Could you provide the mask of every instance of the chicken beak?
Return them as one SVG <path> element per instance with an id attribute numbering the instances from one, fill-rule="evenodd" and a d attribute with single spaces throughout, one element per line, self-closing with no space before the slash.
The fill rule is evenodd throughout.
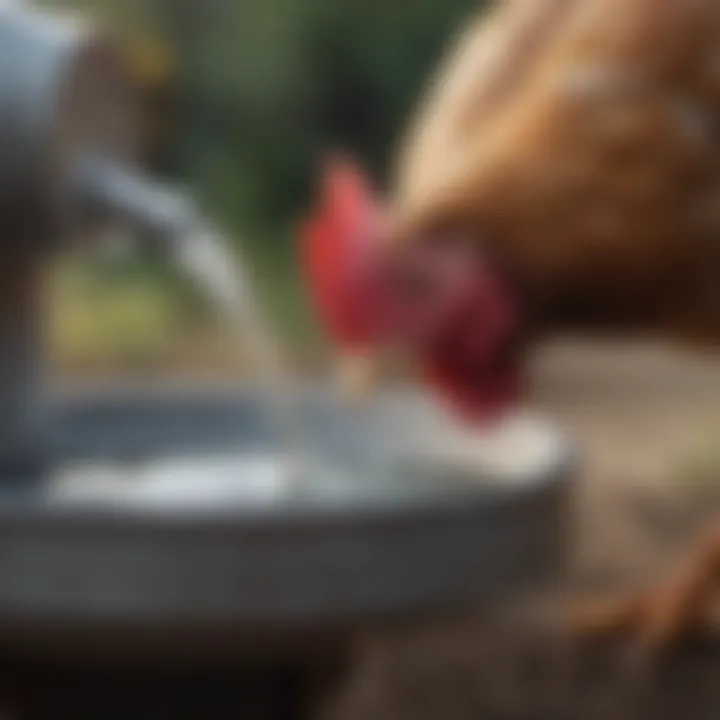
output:
<path id="1" fill-rule="evenodd" d="M 336 385 L 341 397 L 352 405 L 357 406 L 366 404 L 374 395 L 380 381 L 381 360 L 376 352 L 368 352 L 360 354 L 343 354 L 338 359 Z"/>

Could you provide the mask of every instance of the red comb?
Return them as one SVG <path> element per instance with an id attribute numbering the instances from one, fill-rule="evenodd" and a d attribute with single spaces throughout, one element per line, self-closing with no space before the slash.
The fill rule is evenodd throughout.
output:
<path id="1" fill-rule="evenodd" d="M 378 209 L 367 182 L 359 169 L 347 161 L 336 157 L 326 163 L 322 181 L 319 208 L 302 229 L 302 261 L 314 305 L 335 340 L 346 345 L 362 343 L 369 339 L 367 325 L 358 311 L 364 303 L 358 301 L 357 273 L 354 272 L 363 261 L 364 250 L 371 249 L 376 239 L 375 229 L 378 216 Z"/>
<path id="2" fill-rule="evenodd" d="M 519 320 L 513 289 L 491 261 L 475 252 L 468 253 L 452 243 L 425 243 L 418 238 L 410 254 L 388 263 L 381 234 L 382 213 L 361 171 L 349 162 L 335 158 L 326 164 L 318 209 L 302 229 L 302 265 L 316 312 L 333 340 L 348 350 L 360 350 L 376 344 L 391 343 L 405 344 L 415 352 L 425 382 L 441 395 L 454 411 L 468 421 L 477 422 L 493 416 L 516 401 L 520 392 L 520 378 L 511 343 Z M 439 281 L 439 291 L 419 298 L 406 288 L 396 270 L 429 269 Z M 441 248 L 449 248 L 449 256 Z"/>

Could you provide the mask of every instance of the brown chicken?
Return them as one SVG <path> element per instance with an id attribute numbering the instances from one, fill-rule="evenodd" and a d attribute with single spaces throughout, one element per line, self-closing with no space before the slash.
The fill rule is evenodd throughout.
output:
<path id="1" fill-rule="evenodd" d="M 713 342 L 720 339 L 720 3 L 716 0 L 505 0 L 465 30 L 427 97 L 400 153 L 394 187 L 387 202 L 377 206 L 352 170 L 335 168 L 327 185 L 324 210 L 307 229 L 308 264 L 318 305 L 336 338 L 351 352 L 366 358 L 373 346 L 391 344 L 411 351 L 425 377 L 469 420 L 487 419 L 518 399 L 518 373 L 524 350 L 539 335 L 567 330 L 652 332 L 690 341 Z M 636 628 L 650 647 L 660 647 L 700 620 L 715 576 L 720 574 L 720 525 L 668 582 L 640 596 L 581 610 L 571 623 L 581 633 Z"/>

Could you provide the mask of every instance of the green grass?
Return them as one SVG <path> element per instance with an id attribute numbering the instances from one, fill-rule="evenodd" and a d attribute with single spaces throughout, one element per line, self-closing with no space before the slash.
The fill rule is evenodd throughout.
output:
<path id="1" fill-rule="evenodd" d="M 132 366 L 154 364 L 168 361 L 173 354 L 181 329 L 180 319 L 176 300 L 161 281 L 140 273 L 135 277 L 111 278 L 88 263 L 76 263 L 60 267 L 52 280 L 51 333 L 53 354 L 57 363 L 64 367 Z"/>
<path id="2" fill-rule="evenodd" d="M 91 256 L 68 261 L 58 268 L 52 277 L 51 328 L 52 351 L 55 363 L 64 370 L 128 370 L 206 364 L 211 371 L 213 366 L 227 367 L 239 362 L 236 349 L 227 339 L 227 332 L 199 290 L 173 272 L 168 263 L 137 257 L 117 263 Z M 270 322 L 280 335 L 284 345 L 298 358 L 312 354 L 317 346 L 317 337 L 295 269 L 295 260 L 287 242 L 257 242 L 249 250 L 257 290 Z"/>

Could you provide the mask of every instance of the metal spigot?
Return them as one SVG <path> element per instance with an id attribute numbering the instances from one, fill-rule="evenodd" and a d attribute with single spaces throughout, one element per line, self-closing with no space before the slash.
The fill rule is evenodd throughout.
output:
<path id="1" fill-rule="evenodd" d="M 41 463 L 48 433 L 45 424 L 49 417 L 44 390 L 43 322 L 44 318 L 42 276 L 51 255 L 63 247 L 63 242 L 96 228 L 75 182 L 83 158 L 98 157 L 131 168 L 137 134 L 135 106 L 131 85 L 125 75 L 121 57 L 105 34 L 77 16 L 53 14 L 15 3 L 0 4 L 0 471 L 3 478 Z M 130 211 L 136 195 L 128 193 L 126 210 Z M 93 186 L 99 191 L 103 182 Z"/>
<path id="2" fill-rule="evenodd" d="M 197 230 L 200 224 L 200 214 L 194 203 L 188 196 L 172 190 L 140 173 L 128 165 L 99 156 L 88 156 L 79 160 L 76 171 L 75 183 L 80 203 L 88 214 L 101 217 L 127 225 L 137 230 L 140 234 L 164 241 L 184 237 Z"/>

